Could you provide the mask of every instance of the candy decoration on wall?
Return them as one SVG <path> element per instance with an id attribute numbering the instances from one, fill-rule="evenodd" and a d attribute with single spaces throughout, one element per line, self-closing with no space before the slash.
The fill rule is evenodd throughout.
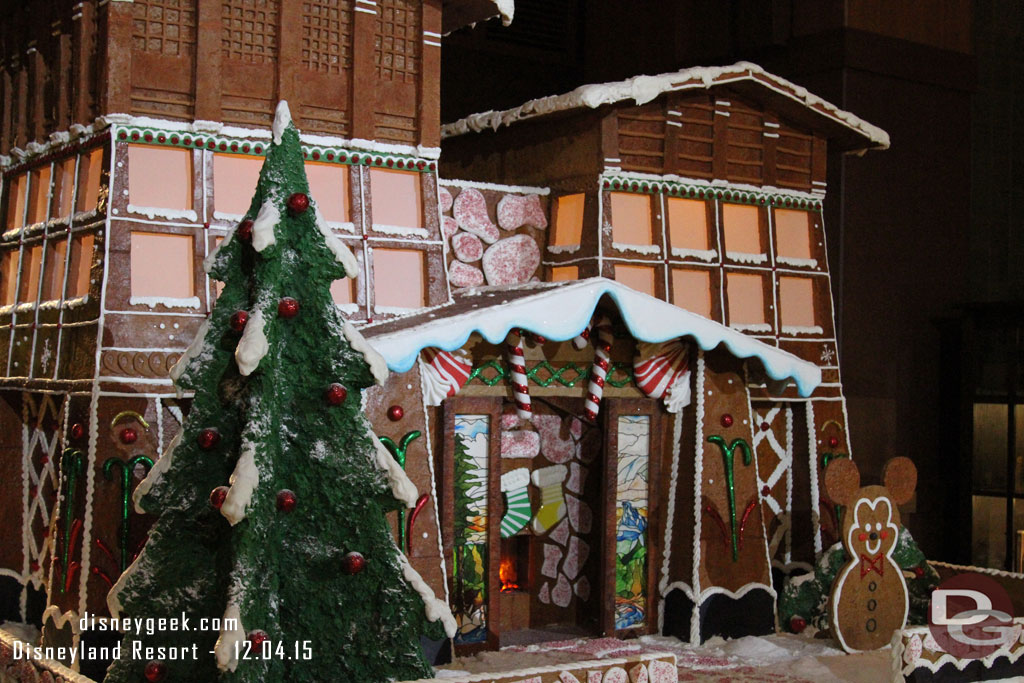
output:
<path id="1" fill-rule="evenodd" d="M 591 333 L 596 333 L 594 362 L 592 366 L 585 405 L 585 413 L 590 421 L 596 420 L 599 410 L 606 378 L 610 364 L 610 354 L 613 337 L 610 322 L 606 315 L 600 314 L 595 318 Z"/>
<path id="2" fill-rule="evenodd" d="M 535 514 L 531 524 L 533 531 L 538 534 L 546 533 L 567 515 L 566 504 L 562 489 L 568 470 L 565 465 L 558 464 L 536 470 L 531 474 L 532 483 L 539 488 L 541 493 L 540 507 Z"/>
<path id="3" fill-rule="evenodd" d="M 424 400 L 427 406 L 437 406 L 446 398 L 454 396 L 467 382 L 472 371 L 472 364 L 466 352 L 461 349 L 451 352 L 429 347 L 422 351 L 420 359 L 420 367 L 424 388 Z"/>
<path id="4" fill-rule="evenodd" d="M 739 543 L 738 539 L 739 533 L 735 495 L 734 456 L 735 449 L 739 447 L 742 453 L 744 465 L 749 466 L 752 462 L 752 452 L 748 443 L 743 438 L 737 438 L 727 445 L 725 439 L 718 435 L 708 436 L 708 441 L 719 446 L 723 457 L 729 506 L 732 556 L 734 562 L 738 560 Z"/>
<path id="5" fill-rule="evenodd" d="M 524 358 L 522 331 L 514 327 L 508 333 L 505 340 L 509 366 L 512 389 L 518 417 L 523 420 L 530 420 L 532 416 L 532 405 L 529 391 Z"/>
<path id="6" fill-rule="evenodd" d="M 688 363 L 689 346 L 678 339 L 658 343 L 638 342 L 634 365 L 634 378 L 638 387 L 650 398 L 663 399 L 669 412 L 675 413 L 690 404 L 691 396 L 689 379 L 691 374 Z"/>
<path id="7" fill-rule="evenodd" d="M 584 329 L 580 333 L 580 334 L 573 338 L 572 343 L 577 350 L 581 350 L 587 346 L 590 342 L 592 327 L 592 323 L 588 323 Z"/>
<path id="8" fill-rule="evenodd" d="M 69 562 L 71 548 L 74 544 L 77 534 L 73 533 L 76 523 L 80 529 L 81 522 L 73 518 L 78 478 L 84 473 L 84 454 L 79 449 L 67 449 L 62 453 L 61 464 L 61 471 L 65 481 L 65 490 L 62 498 L 64 502 L 64 543 L 62 557 L 63 579 L 61 583 L 62 592 L 66 592 L 70 582 L 69 573 L 71 569 Z"/>
<path id="9" fill-rule="evenodd" d="M 115 456 L 107 459 L 103 467 L 104 475 L 108 481 L 114 481 L 114 469 L 120 469 L 121 501 L 121 520 L 119 528 L 120 542 L 120 569 L 122 573 L 129 564 L 130 507 L 129 503 L 132 491 L 132 476 L 136 467 L 141 464 L 147 473 L 154 466 L 154 461 L 150 457 L 142 455 L 136 455 L 126 462 Z"/>
<path id="10" fill-rule="evenodd" d="M 413 537 L 412 532 L 416 520 L 430 498 L 429 494 L 424 493 L 419 496 L 413 509 L 409 516 L 406 528 L 406 544 L 404 549 L 407 554 L 411 552 L 411 541 Z"/>
<path id="11" fill-rule="evenodd" d="M 386 436 L 379 436 L 378 438 L 384 445 L 404 471 L 406 462 L 407 448 L 414 440 L 423 434 L 418 430 L 414 430 L 402 436 L 397 445 L 392 439 Z M 403 508 L 398 511 L 399 548 L 407 549 L 407 531 L 405 523 L 406 510 Z"/>
<path id="12" fill-rule="evenodd" d="M 516 534 L 530 521 L 532 514 L 527 488 L 530 481 L 530 474 L 528 468 L 522 467 L 503 474 L 500 479 L 500 490 L 505 494 L 507 507 L 506 512 L 501 521 L 500 526 L 502 538 L 507 538 Z"/>

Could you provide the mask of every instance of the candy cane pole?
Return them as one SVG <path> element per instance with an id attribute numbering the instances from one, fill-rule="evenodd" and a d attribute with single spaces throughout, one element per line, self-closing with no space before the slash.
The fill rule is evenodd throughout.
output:
<path id="1" fill-rule="evenodd" d="M 511 373 L 511 380 L 518 418 L 528 421 L 532 416 L 532 406 L 528 388 L 523 348 L 522 331 L 517 328 L 512 328 L 505 339 Z"/>
<path id="2" fill-rule="evenodd" d="M 612 339 L 611 325 L 607 317 L 601 315 L 592 330 L 596 331 L 595 354 L 590 376 L 587 397 L 585 403 L 585 414 L 591 421 L 596 420 L 599 410 L 606 378 L 610 363 L 610 354 Z"/>
<path id="3" fill-rule="evenodd" d="M 584 330 L 572 340 L 572 344 L 577 350 L 581 350 L 586 347 L 590 340 L 592 327 L 592 323 L 588 323 Z"/>

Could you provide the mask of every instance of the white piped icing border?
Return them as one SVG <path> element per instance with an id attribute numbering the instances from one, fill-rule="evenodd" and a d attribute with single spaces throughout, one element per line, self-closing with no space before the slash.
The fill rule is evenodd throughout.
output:
<path id="1" fill-rule="evenodd" d="M 934 673 L 947 664 L 952 664 L 957 670 L 962 671 L 972 663 L 980 661 L 985 668 L 989 668 L 997 659 L 1006 658 L 1011 665 L 1024 657 L 1024 617 L 1013 618 L 1014 627 L 1021 627 L 1018 637 L 989 655 L 979 659 L 961 659 L 944 652 L 934 661 L 920 656 L 907 658 L 906 642 L 916 637 L 921 640 L 923 650 L 925 640 L 931 635 L 928 626 L 910 627 L 895 631 L 891 643 L 891 670 L 894 682 L 901 682 L 914 671 L 922 668 Z"/>
<path id="2" fill-rule="evenodd" d="M 700 644 L 700 602 L 692 597 L 700 591 L 700 542 L 702 521 L 701 508 L 703 473 L 703 457 L 704 449 L 703 422 L 705 415 L 705 371 L 704 350 L 697 348 L 696 384 L 695 459 L 694 490 L 694 535 L 692 551 L 693 558 L 691 599 L 693 603 L 690 624 L 690 643 L 696 645 Z"/>
<path id="3" fill-rule="evenodd" d="M 659 582 L 660 602 L 658 617 L 659 621 L 659 632 L 663 630 L 664 624 L 665 601 L 670 588 L 669 581 L 669 574 L 672 544 L 671 542 L 674 525 L 674 518 L 678 479 L 678 470 L 681 446 L 682 432 L 683 409 L 672 415 L 673 425 L 673 439 L 667 512 L 664 537 L 664 547 L 661 575 Z"/>

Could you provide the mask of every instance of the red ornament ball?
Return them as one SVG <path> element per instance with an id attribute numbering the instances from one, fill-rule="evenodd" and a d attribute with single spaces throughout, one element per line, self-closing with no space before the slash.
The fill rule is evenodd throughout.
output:
<path id="1" fill-rule="evenodd" d="M 119 438 L 123 444 L 134 444 L 138 439 L 138 434 L 137 430 L 131 427 L 127 427 L 120 431 Z"/>
<path id="2" fill-rule="evenodd" d="M 828 445 L 832 448 L 836 448 L 839 444 L 840 443 L 838 438 L 834 436 L 830 436 L 828 440 Z"/>
<path id="3" fill-rule="evenodd" d="M 295 507 L 297 503 L 297 499 L 296 495 L 292 490 L 284 489 L 277 493 L 276 504 L 278 510 L 284 512 L 291 512 Z"/>
<path id="4" fill-rule="evenodd" d="M 806 620 L 802 617 L 798 615 L 794 615 L 790 620 L 789 626 L 791 631 L 795 633 L 801 633 L 806 628 L 807 624 Z"/>
<path id="5" fill-rule="evenodd" d="M 222 506 L 225 500 L 229 490 L 227 486 L 219 486 L 213 489 L 209 497 L 210 504 L 216 509 L 220 509 Z"/>
<path id="6" fill-rule="evenodd" d="M 342 561 L 342 568 L 345 573 L 351 575 L 357 574 L 365 568 L 366 562 L 365 558 L 360 552 L 353 551 L 346 554 Z"/>
<path id="7" fill-rule="evenodd" d="M 164 680 L 167 674 L 167 667 L 162 661 L 152 660 L 146 664 L 144 671 L 144 676 L 147 682 L 155 683 Z"/>
<path id="8" fill-rule="evenodd" d="M 760 426 L 761 431 L 766 432 L 770 430 L 770 424 L 767 422 L 763 422 Z"/>
<path id="9" fill-rule="evenodd" d="M 240 310 L 232 314 L 229 323 L 232 330 L 240 334 L 244 329 L 249 318 L 249 314 L 245 310 Z"/>
<path id="10" fill-rule="evenodd" d="M 72 438 L 77 440 L 82 438 L 85 434 L 85 430 L 83 425 L 79 423 L 74 423 L 71 427 L 70 433 Z"/>
<path id="11" fill-rule="evenodd" d="M 918 578 L 922 578 L 925 574 L 925 570 L 924 568 L 920 566 L 916 566 L 913 570 L 916 577 Z"/>
<path id="12" fill-rule="evenodd" d="M 390 421 L 396 422 L 402 419 L 404 415 L 404 409 L 399 405 L 391 405 L 387 410 L 387 416 Z"/>
<path id="13" fill-rule="evenodd" d="M 347 389 L 342 384 L 336 383 L 331 383 L 325 392 L 325 399 L 328 404 L 334 406 L 339 405 L 345 401 L 347 397 Z"/>
<path id="14" fill-rule="evenodd" d="M 279 317 L 287 319 L 293 318 L 298 314 L 300 307 L 299 302 L 295 299 L 291 297 L 284 297 L 280 299 L 278 306 L 278 313 Z"/>
<path id="15" fill-rule="evenodd" d="M 220 442 L 220 436 L 218 430 L 211 428 L 202 429 L 197 438 L 197 442 L 201 449 L 205 450 L 209 450 L 215 447 Z"/>
<path id="16" fill-rule="evenodd" d="M 294 193 L 287 199 L 287 206 L 290 212 L 294 215 L 298 215 L 304 213 L 309 207 L 309 197 L 303 193 Z"/>
<path id="17" fill-rule="evenodd" d="M 251 644 L 253 649 L 259 648 L 269 637 L 265 631 L 258 629 L 249 632 L 248 639 Z"/>
<path id="18" fill-rule="evenodd" d="M 253 233 L 254 222 L 250 219 L 244 219 L 239 225 L 236 230 L 236 233 L 239 239 L 245 242 L 251 241 Z"/>
<path id="19" fill-rule="evenodd" d="M 721 425 L 725 428 L 730 428 L 733 424 L 734 420 L 731 414 L 723 414 L 720 419 Z"/>

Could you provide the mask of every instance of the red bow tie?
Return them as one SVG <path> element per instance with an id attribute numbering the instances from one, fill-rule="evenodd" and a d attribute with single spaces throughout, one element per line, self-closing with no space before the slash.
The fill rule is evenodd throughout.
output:
<path id="1" fill-rule="evenodd" d="M 881 577 L 883 574 L 883 567 L 884 569 L 883 559 L 884 555 L 881 553 L 872 558 L 862 554 L 860 556 L 860 576 L 863 578 L 872 571 L 877 572 Z"/>

